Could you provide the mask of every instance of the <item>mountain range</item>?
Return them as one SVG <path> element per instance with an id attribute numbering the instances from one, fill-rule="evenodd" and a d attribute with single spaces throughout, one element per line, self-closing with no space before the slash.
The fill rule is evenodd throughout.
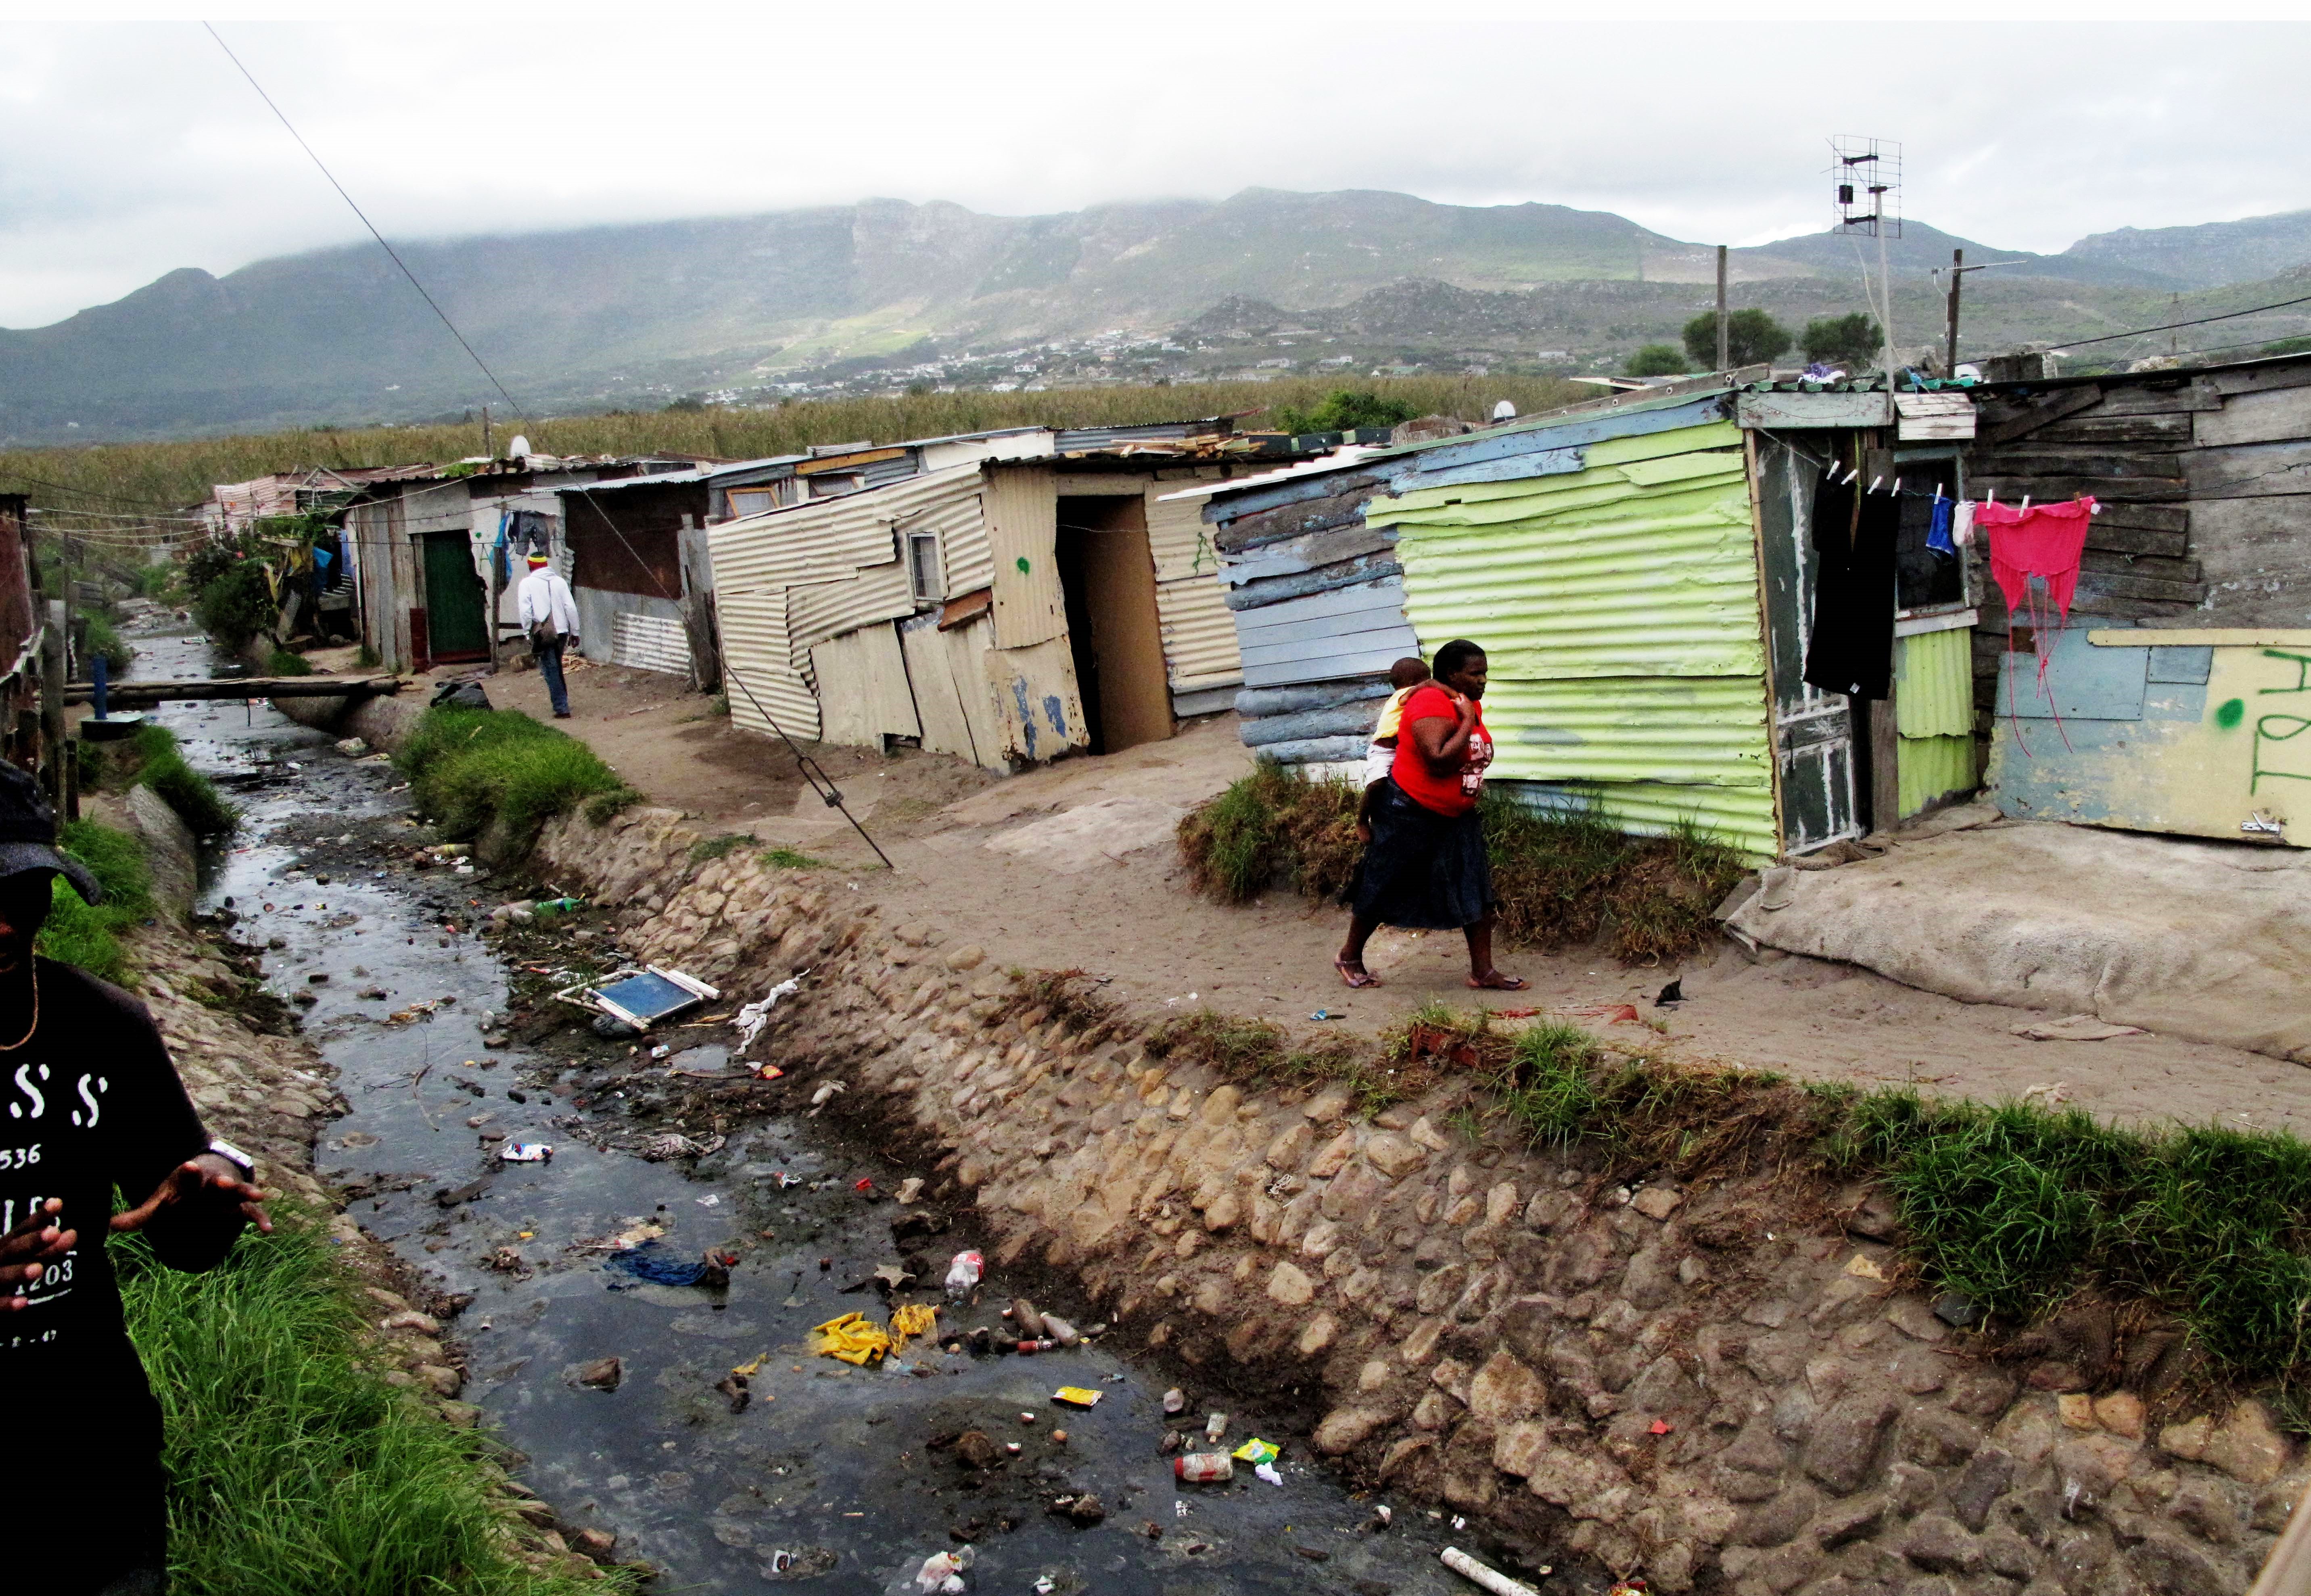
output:
<path id="1" fill-rule="evenodd" d="M 755 215 L 402 244 L 410 266 L 507 386 L 538 410 L 653 405 L 693 390 L 737 399 L 923 381 L 1182 379 L 1265 367 L 1608 369 L 1638 343 L 1667 336 L 1710 297 L 1715 251 L 1658 234 L 1615 213 L 1539 204 L 1464 208 L 1376 190 L 1303 194 L 1250 188 L 1225 200 L 1116 204 L 1041 217 L 986 216 L 951 204 L 885 200 Z M 379 250 L 350 246 L 259 261 L 220 277 L 189 267 L 48 327 L 0 331 L 0 442 L 19 445 L 430 416 L 492 398 L 492 389 Z M 2176 295 L 2219 297 L 2311 261 L 2311 210 L 2219 224 L 2094 234 L 2055 256 L 1998 250 L 1913 221 L 1889 241 L 1898 335 L 1922 343 L 1940 332 L 1939 291 L 1926 273 L 1964 247 L 1969 263 L 2014 261 L 1967 282 L 1968 351 L 2165 322 Z M 1731 252 L 1737 299 L 1791 321 L 1863 308 L 1862 271 L 1876 269 L 1877 243 L 1827 232 Z M 2277 336 L 2311 324 L 2281 317 L 2241 330 Z"/>

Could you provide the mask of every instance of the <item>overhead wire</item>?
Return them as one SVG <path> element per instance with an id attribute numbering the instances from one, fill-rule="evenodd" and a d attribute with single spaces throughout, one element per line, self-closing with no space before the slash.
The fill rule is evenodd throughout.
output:
<path id="1" fill-rule="evenodd" d="M 2271 304 L 2197 318 L 2090 338 L 2061 341 L 2060 347 L 2065 350 L 2100 343 L 2205 325 L 2311 303 L 2311 294 Z"/>
<path id="2" fill-rule="evenodd" d="M 536 430 L 536 420 L 505 386 L 302 135 L 214 27 L 204 21 L 204 28 L 371 235 L 528 430 Z M 897 868 L 843 802 L 840 790 L 815 759 L 806 754 L 748 687 L 743 676 L 724 658 L 720 668 L 795 757 L 798 773 L 825 805 L 838 810 L 888 870 Z M 679 598 L 601 506 L 589 483 L 576 486 L 639 568 L 647 570 L 665 598 L 677 603 Z M 498 617 L 491 617 L 493 646 Z"/>

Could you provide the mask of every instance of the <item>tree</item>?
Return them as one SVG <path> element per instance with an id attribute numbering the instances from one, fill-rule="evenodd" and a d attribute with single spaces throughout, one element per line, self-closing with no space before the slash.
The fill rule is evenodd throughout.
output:
<path id="1" fill-rule="evenodd" d="M 1319 432 L 1345 431 L 1364 428 L 1391 428 L 1418 414 L 1415 407 L 1370 390 L 1333 390 L 1310 410 L 1289 405 L 1279 407 L 1275 414 L 1277 429 L 1296 435 Z"/>
<path id="2" fill-rule="evenodd" d="M 1674 346 L 1665 343 L 1651 343 L 1642 347 L 1629 359 L 1625 373 L 1631 377 L 1641 377 L 1681 375 L 1689 369 L 1686 357 Z"/>
<path id="3" fill-rule="evenodd" d="M 1809 362 L 1851 369 L 1871 365 L 1880 355 L 1883 341 L 1879 323 L 1866 313 L 1857 312 L 1840 317 L 1818 317 L 1809 321 L 1801 335 L 1801 347 Z"/>
<path id="4" fill-rule="evenodd" d="M 1731 368 L 1769 362 L 1787 351 L 1792 344 L 1792 335 L 1763 309 L 1750 308 L 1730 313 L 1728 319 L 1728 351 Z M 1717 319 L 1714 310 L 1701 313 L 1687 323 L 1682 331 L 1683 343 L 1696 370 L 1716 369 Z"/>

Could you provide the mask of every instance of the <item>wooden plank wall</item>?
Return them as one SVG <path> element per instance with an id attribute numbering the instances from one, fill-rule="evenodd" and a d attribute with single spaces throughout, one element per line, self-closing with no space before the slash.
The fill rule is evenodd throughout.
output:
<path id="1" fill-rule="evenodd" d="M 1222 522 L 1216 535 L 1229 608 L 1234 614 L 1245 684 L 1236 701 L 1244 743 L 1286 765 L 1339 763 L 1361 759 L 1387 688 L 1384 673 L 1394 658 L 1419 651 L 1416 637 L 1403 612 L 1403 581 L 1394 531 L 1366 526 L 1365 507 L 1382 485 L 1376 475 L 1359 474 L 1342 477 L 1328 493 Z"/>
<path id="2" fill-rule="evenodd" d="M 1983 396 L 1976 438 L 1965 455 L 1967 495 L 2010 503 L 2093 494 L 2105 507 L 2089 529 L 2072 617 L 2193 629 L 2311 625 L 2311 360 L 2289 360 L 2212 371 L 2165 371 Z M 1994 583 L 1989 584 L 1974 647 L 1977 707 L 1994 714 L 1999 662 L 2006 646 L 2008 616 Z"/>

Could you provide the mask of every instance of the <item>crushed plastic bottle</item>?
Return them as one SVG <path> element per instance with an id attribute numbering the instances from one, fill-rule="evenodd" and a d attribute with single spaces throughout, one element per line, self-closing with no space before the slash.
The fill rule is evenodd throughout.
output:
<path id="1" fill-rule="evenodd" d="M 966 1589 L 960 1574 L 972 1566 L 975 1557 L 973 1547 L 965 1544 L 952 1550 L 936 1553 L 926 1558 L 914 1580 L 920 1592 L 940 1592 L 952 1596 Z"/>
<path id="2" fill-rule="evenodd" d="M 1214 1411 L 1209 1414 L 1205 1427 L 1205 1432 L 1208 1442 L 1217 1444 L 1226 1431 L 1227 1417 L 1224 1412 Z"/>
<path id="3" fill-rule="evenodd" d="M 978 1251 L 964 1251 L 954 1255 L 946 1280 L 946 1294 L 950 1301 L 959 1301 L 980 1285 L 983 1271 L 983 1257 Z"/>

